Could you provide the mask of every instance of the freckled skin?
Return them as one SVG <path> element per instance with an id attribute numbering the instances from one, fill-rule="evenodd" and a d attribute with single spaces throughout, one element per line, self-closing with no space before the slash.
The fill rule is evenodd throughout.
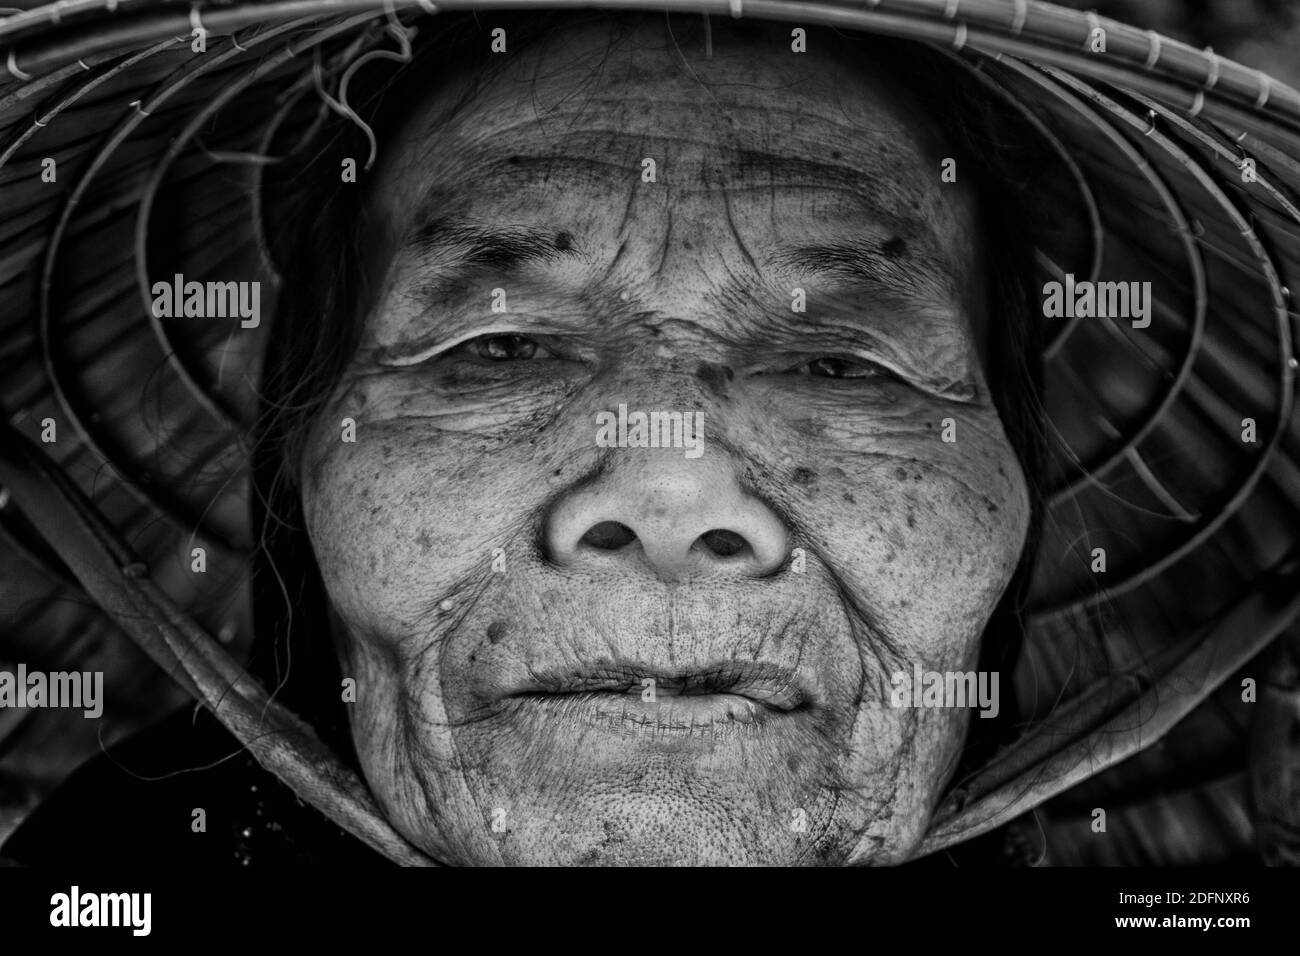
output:
<path id="1" fill-rule="evenodd" d="M 919 842 L 965 737 L 966 711 L 889 707 L 891 672 L 973 668 L 982 629 L 1013 572 L 1029 522 L 1025 482 L 997 417 L 977 358 L 980 299 L 969 197 L 939 179 L 942 139 L 910 102 L 848 53 L 790 54 L 778 31 L 767 39 L 717 40 L 713 59 L 685 50 L 694 78 L 659 24 L 611 46 L 601 22 L 518 57 L 447 124 L 428 132 L 458 93 L 445 89 L 420 108 L 384 158 L 372 196 L 385 291 L 367 318 L 362 347 L 311 433 L 303 466 L 306 523 L 340 627 L 345 673 L 359 681 L 352 728 L 367 780 L 392 823 L 418 846 L 447 863 L 889 864 L 905 860 Z M 662 670 L 726 661 L 764 661 L 794 669 L 808 690 L 807 706 L 754 734 L 647 739 L 501 707 L 502 693 L 529 671 L 628 659 Z M 552 552 L 559 517 L 588 500 L 635 510 L 654 486 L 682 489 L 682 509 L 711 507 L 701 534 L 751 506 L 769 539 L 806 553 L 803 574 L 781 562 L 756 575 L 708 560 L 676 578 L 621 552 L 576 552 L 582 560 L 558 561 Z M 479 276 L 426 309 L 416 292 L 427 268 L 399 246 L 417 196 L 431 184 L 446 188 L 447 212 L 560 233 L 578 255 Z M 770 258 L 778 243 L 849 239 L 878 244 L 900 262 L 915 254 L 944 265 L 953 301 L 903 305 L 885 292 L 847 291 Z M 594 414 L 618 407 L 703 411 L 706 454 L 692 461 L 679 450 L 597 447 Z M 449 338 L 507 331 L 539 340 L 546 350 L 527 360 L 495 361 L 455 348 L 408 368 L 380 364 L 376 350 L 443 327 Z M 821 356 L 848 356 L 861 370 L 865 377 L 828 377 L 799 371 Z M 768 161 L 771 152 L 839 166 L 861 185 L 849 189 L 831 173 Z M 490 291 L 507 288 L 510 313 L 490 312 Z M 338 420 L 357 418 L 356 443 L 338 441 Z M 642 183 L 640 160 L 655 156 L 659 182 Z M 790 311 L 793 287 L 807 290 L 807 313 Z M 957 443 L 941 442 L 942 419 L 955 420 Z M 505 573 L 492 572 L 495 548 L 505 549 Z"/>

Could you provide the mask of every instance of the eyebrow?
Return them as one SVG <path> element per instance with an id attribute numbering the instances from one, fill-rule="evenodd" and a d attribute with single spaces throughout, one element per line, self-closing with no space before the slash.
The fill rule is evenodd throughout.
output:
<path id="1" fill-rule="evenodd" d="M 956 291 L 952 277 L 941 261 L 929 255 L 899 250 L 894 247 L 902 240 L 891 239 L 878 244 L 854 241 L 846 241 L 781 247 L 769 259 L 770 264 L 785 266 L 801 273 L 820 275 L 854 285 L 864 286 L 887 295 L 900 295 L 930 304 L 950 304 L 956 301 Z"/>
<path id="2" fill-rule="evenodd" d="M 403 246 L 424 255 L 441 258 L 446 267 L 491 266 L 508 269 L 532 262 L 583 257 L 573 237 L 565 232 L 506 225 L 492 225 L 460 216 L 445 216 L 418 220 L 418 225 L 409 232 Z"/>

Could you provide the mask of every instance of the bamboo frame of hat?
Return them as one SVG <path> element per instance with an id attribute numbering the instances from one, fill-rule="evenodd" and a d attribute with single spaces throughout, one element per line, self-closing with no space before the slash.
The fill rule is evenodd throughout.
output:
<path id="1" fill-rule="evenodd" d="M 368 17 L 348 19 L 301 44 L 289 46 L 263 57 L 256 68 L 228 84 L 176 132 L 164 154 L 157 160 L 154 171 L 143 189 L 136 221 L 136 273 L 139 293 L 144 303 L 155 335 L 176 372 L 193 394 L 205 396 L 200 400 L 216 416 L 232 428 L 241 427 L 233 411 L 212 401 L 206 390 L 199 386 L 197 376 L 187 365 L 181 352 L 171 346 L 166 326 L 148 305 L 151 283 L 147 270 L 146 248 L 150 210 L 170 168 L 207 122 L 249 87 L 310 47 L 318 50 L 321 43 L 335 35 L 346 35 L 365 23 Z M 264 262 L 271 266 L 269 247 L 262 226 L 260 179 L 250 204 L 256 224 L 253 230 L 259 244 L 259 252 Z M 268 126 L 263 137 L 262 156 L 279 122 L 283 121 L 294 101 L 290 99 Z M 354 59 L 366 37 L 362 36 L 338 56 L 344 64 Z M 265 40 L 264 34 L 248 39 L 250 50 Z M 303 76 L 296 85 L 310 86 L 313 77 Z M 280 271 L 272 266 L 269 270 L 278 283 Z M 317 121 L 323 119 L 322 113 L 318 113 Z"/>
<path id="2" fill-rule="evenodd" d="M 65 386 L 65 364 L 51 331 L 50 278 L 70 215 L 92 179 L 116 148 L 156 108 L 194 79 L 215 62 L 211 59 L 202 60 L 177 72 L 160 88 L 140 102 L 148 108 L 128 108 L 121 122 L 93 158 L 72 192 L 55 227 L 42 275 L 40 321 L 42 350 L 48 379 L 61 405 L 70 412 L 69 417 L 88 448 L 103 461 L 114 462 L 114 457 L 89 420 L 91 411 L 83 409 Z M 187 529 L 199 539 L 228 551 L 247 550 L 247 544 L 233 541 L 184 515 L 178 506 L 163 499 L 157 489 L 162 483 L 140 481 L 138 475 L 119 469 L 129 490 L 177 527 Z M 307 48 L 361 26 L 369 17 L 360 17 L 333 24 L 268 57 L 242 81 L 230 84 L 228 88 L 236 92 Z M 148 316 L 166 359 L 204 409 L 233 425 L 233 416 L 200 388 L 167 338 L 166 332 L 146 304 L 143 314 Z M 101 85 L 106 77 L 91 69 L 86 81 L 37 118 L 19 141 L 52 121 L 66 108 Z M 255 51 L 295 28 L 290 22 L 246 40 L 245 50 Z M 142 256 L 147 218 L 142 217 L 137 239 L 138 270 L 145 269 Z M 175 40 L 153 45 L 130 62 L 171 48 Z M 110 64 L 103 73 L 116 76 L 127 64 Z M 141 278 L 143 300 L 147 303 L 148 278 Z M 146 190 L 142 210 L 147 212 L 151 192 Z M 16 144 L 5 150 L 4 159 L 13 154 Z"/>
<path id="3" fill-rule="evenodd" d="M 1259 110 L 1268 106 L 1272 122 L 1285 124 L 1290 136 L 1300 135 L 1300 93 L 1258 71 L 1180 42 L 1096 15 L 1023 0 L 827 0 L 815 3 L 792 0 L 603 0 L 595 5 L 608 9 L 662 10 L 795 21 L 892 35 L 1051 64 L 1105 82 L 1123 79 L 1128 87 L 1177 104 L 1184 100 L 1193 116 L 1205 110 L 1212 119 L 1229 102 Z M 228 6 L 193 2 L 183 12 L 161 11 L 153 0 L 60 0 L 0 19 L 0 41 L 11 53 L 4 58 L 14 78 L 26 80 L 104 49 L 121 48 L 154 36 L 188 35 L 195 22 L 214 35 L 233 34 L 242 27 L 311 15 L 326 17 L 379 9 L 391 14 L 403 11 L 508 10 L 532 6 L 558 9 L 591 7 L 589 0 L 447 0 L 296 0 Z M 118 19 L 112 27 L 74 38 L 54 35 L 57 29 L 105 13 Z M 1093 29 L 1104 29 L 1108 42 L 1104 58 L 1085 52 Z M 144 10 L 157 16 L 131 19 Z M 1178 83 L 1161 82 L 1162 75 Z"/>
<path id="4" fill-rule="evenodd" d="M 1083 599 L 1084 603 L 1099 604 L 1134 590 L 1200 547 L 1239 509 L 1262 478 L 1288 429 L 1294 407 L 1295 370 L 1288 292 L 1283 285 L 1274 262 L 1252 227 L 1208 171 L 1169 137 L 1155 131 L 1150 136 L 1180 164 L 1216 202 L 1250 248 L 1269 287 L 1277 335 L 1278 363 L 1277 423 L 1251 471 L 1237 485 L 1227 503 L 1198 526 L 1193 534 L 1162 556 L 1145 564 L 1141 569 Z M 1124 139 L 1106 123 L 1098 122 L 1095 126 L 1127 153 L 1158 190 L 1167 206 L 1188 257 L 1196 295 L 1193 332 L 1183 360 L 1165 395 L 1142 424 L 1114 447 L 1102 461 L 1082 468 L 1080 478 L 1048 493 L 1048 505 L 1054 505 L 1079 492 L 1084 485 L 1096 482 L 1114 465 L 1137 454 L 1137 444 L 1154 429 L 1182 391 L 1194 400 L 1203 396 L 1190 372 L 1203 338 L 1206 303 L 1204 271 L 1197 246 L 1190 241 L 1191 226 L 1167 187 Z M 1081 113 L 1088 114 L 1083 96 L 1131 127 L 1141 129 L 1146 125 L 1140 117 L 1105 95 L 1054 68 L 1041 74 L 1022 64 L 1012 64 L 1012 68 L 1066 99 Z M 1053 607 L 1035 609 L 1030 615 L 1038 619 L 1062 615 L 1077 609 L 1081 602 L 1073 599 Z M 1143 468 L 1137 473 L 1150 483 L 1150 472 Z M 1281 195 L 1265 174 L 1266 187 Z M 1115 323 L 1106 323 L 1105 329 L 1119 333 Z"/>
<path id="5" fill-rule="evenodd" d="M 1240 160 L 1230 141 L 1268 158 L 1261 186 L 1285 216 L 1296 222 L 1295 183 L 1300 182 L 1297 94 L 1257 73 L 1214 56 L 1113 22 L 1035 4 L 978 2 L 919 3 L 888 0 L 864 10 L 844 4 L 739 3 L 690 4 L 690 11 L 714 9 L 810 23 L 825 23 L 946 44 L 956 52 L 989 52 L 1090 121 L 1117 149 L 1132 149 L 1103 116 L 1140 130 L 1199 182 L 1250 247 L 1259 271 L 1267 278 L 1277 333 L 1274 356 L 1278 364 L 1277 428 L 1234 493 L 1184 543 L 1108 589 L 1040 610 L 1040 619 L 1060 617 L 1090 603 L 1102 603 L 1142 585 L 1198 548 L 1246 501 L 1267 469 L 1277 461 L 1281 437 L 1294 412 L 1290 296 L 1251 222 L 1220 189 L 1212 172 L 1147 119 L 1072 76 L 1073 72 L 1138 88 L 1134 96 L 1173 130 L 1198 141 L 1227 164 Z M 1113 699 L 1103 708 L 1097 702 L 1124 685 L 1157 686 L 1159 666 L 1144 678 L 1126 674 L 1116 684 L 1098 685 L 1049 727 L 953 791 L 926 841 L 928 851 L 988 829 L 1102 768 L 1086 757 L 1098 748 L 1087 728 L 1109 717 L 1108 733 L 1133 722 L 1139 726 L 1107 753 L 1130 754 L 1152 742 L 1178 719 L 1178 708 L 1162 710 L 1157 721 L 1134 721 L 1137 703 L 1116 716 Z M 1079 462 L 1079 477 L 1053 490 L 1055 504 L 1098 482 L 1103 472 L 1137 454 L 1137 447 L 1181 396 L 1208 410 L 1214 401 L 1190 371 L 1203 337 L 1206 297 L 1200 249 L 1212 247 L 1216 236 L 1195 233 L 1199 223 L 1186 217 L 1157 172 L 1135 163 L 1161 200 L 1182 241 L 1196 293 L 1192 336 L 1160 403 L 1097 462 Z M 108 45 L 157 39 L 166 28 L 185 34 L 190 20 L 173 14 L 127 20 L 126 16 L 150 5 L 125 1 L 114 6 L 121 21 L 108 41 L 91 41 L 84 58 L 75 59 L 0 96 L 0 114 L 84 69 L 88 82 L 59 107 L 70 105 L 99 85 L 98 80 L 127 68 L 104 50 Z M 103 4 L 65 3 L 0 20 L 0 42 L 14 41 L 8 61 L 21 75 L 78 49 L 45 36 L 47 26 L 107 9 Z M 348 25 L 425 5 L 358 3 L 263 4 L 203 12 L 205 28 L 217 30 L 304 12 L 373 11 Z M 1270 607 L 1257 590 L 1224 620 L 1249 621 L 1251 634 L 1274 635 L 1297 610 L 1284 602 Z M 1222 621 L 1182 647 L 1199 648 L 1166 673 L 1188 676 L 1187 666 L 1232 633 Z M 1108 49 L 1122 66 L 1109 66 L 1077 51 L 1098 22 L 1110 32 Z M 139 102 L 153 107 L 206 72 L 196 67 L 174 75 Z M 229 43 L 239 54 L 282 34 L 252 27 Z M 1215 140 L 1216 129 L 1196 124 L 1160 101 L 1164 97 L 1193 116 L 1215 119 L 1236 136 Z M 291 30 L 334 28 L 338 20 L 313 18 L 289 20 Z M 529 6 L 524 3 L 448 3 L 442 9 L 499 9 Z M 673 9 L 678 3 L 609 3 L 606 8 Z M 1059 350 L 1076 326 L 1067 324 L 1048 345 L 1049 356 Z M 127 474 L 125 483 L 150 507 L 158 501 Z M 1058 750 L 1065 718 L 1073 725 L 1074 747 Z M 57 114 L 46 112 L 19 136 L 32 137 Z M 1016 51 L 1046 64 L 1040 73 L 1014 59 Z M 282 63 L 314 45 L 309 37 L 277 60 Z M 177 39 L 161 39 L 139 57 L 176 45 Z M 93 443 L 94 427 L 77 415 L 78 430 Z M 137 222 L 137 257 L 148 220 L 143 215 Z M 0 169 L 22 143 L 13 142 L 0 155 Z M 140 122 L 124 109 L 122 125 L 133 130 Z M 47 278 L 60 243 L 53 242 L 46 261 Z M 57 390 L 60 374 L 57 361 L 47 363 Z M 104 157 L 126 137 L 100 145 Z M 1026 787 L 1025 776 L 1037 771 L 1039 782 Z M 202 389 L 191 375 L 187 384 L 197 395 Z M 173 522 L 186 528 L 186 517 L 171 513 Z M 154 327 L 167 353 L 165 330 Z M 978 800 L 981 813 L 971 813 L 970 800 Z M 1275 168 L 1280 181 L 1273 183 L 1266 170 Z M 43 328 L 49 313 L 43 296 Z"/>

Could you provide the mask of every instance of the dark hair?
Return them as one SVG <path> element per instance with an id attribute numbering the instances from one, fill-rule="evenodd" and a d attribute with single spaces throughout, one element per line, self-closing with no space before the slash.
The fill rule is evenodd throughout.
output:
<path id="1" fill-rule="evenodd" d="M 371 147 L 360 125 L 342 118 L 318 130 L 310 142 L 311 160 L 266 190 L 277 195 L 278 221 L 293 225 L 273 237 L 272 248 L 283 250 L 283 278 L 293 293 L 276 315 L 263 375 L 263 415 L 254 440 L 254 526 L 262 531 L 254 574 L 255 645 L 249 668 L 279 693 L 280 699 L 312 722 L 341 755 L 356 761 L 338 689 L 341 677 L 328 635 L 327 601 L 304 529 L 297 476 L 307 426 L 337 383 L 357 344 L 360 316 L 369 299 L 362 254 L 365 190 L 340 181 L 340 158 L 353 157 L 361 166 Z M 1044 457 L 1040 324 L 1032 319 L 1031 211 L 1021 197 L 1048 160 L 1045 146 L 1013 108 L 985 92 L 952 56 L 910 42 L 854 37 L 928 108 L 947 133 L 962 176 L 976 193 L 986 261 L 989 319 L 987 376 L 1001 420 L 1028 480 L 1032 507 L 1029 539 L 1014 577 L 989 623 L 980 647 L 979 669 L 1010 673 L 1021 650 L 1022 618 L 1042 509 L 1041 480 Z M 495 26 L 506 26 L 512 52 L 521 51 L 563 25 L 607 13 L 495 14 L 489 24 L 470 14 L 440 15 L 436 32 L 417 37 L 412 62 L 393 72 L 372 64 L 355 76 L 350 89 L 350 104 L 373 131 L 380 148 L 422 88 L 456 72 L 477 71 L 480 83 L 506 58 L 489 56 L 488 33 Z M 1015 733 L 1016 709 L 1010 680 L 1003 682 L 999 717 L 973 722 L 955 780 L 981 764 Z M 727 25 L 732 31 L 754 29 L 742 22 Z M 650 14 L 620 14 L 629 21 Z M 285 130 L 286 141 L 301 131 Z"/>

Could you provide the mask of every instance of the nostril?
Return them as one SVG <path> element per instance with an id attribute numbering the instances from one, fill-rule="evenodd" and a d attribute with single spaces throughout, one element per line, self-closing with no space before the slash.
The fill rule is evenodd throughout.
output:
<path id="1" fill-rule="evenodd" d="M 720 557 L 732 557 L 743 554 L 751 550 L 748 541 L 742 536 L 734 532 L 722 529 L 715 529 L 702 534 L 697 541 L 703 544 L 705 548 Z"/>
<path id="2" fill-rule="evenodd" d="M 612 521 L 605 521 L 592 526 L 583 536 L 580 542 L 594 548 L 602 550 L 617 550 L 637 539 L 635 534 L 628 526 Z"/>

